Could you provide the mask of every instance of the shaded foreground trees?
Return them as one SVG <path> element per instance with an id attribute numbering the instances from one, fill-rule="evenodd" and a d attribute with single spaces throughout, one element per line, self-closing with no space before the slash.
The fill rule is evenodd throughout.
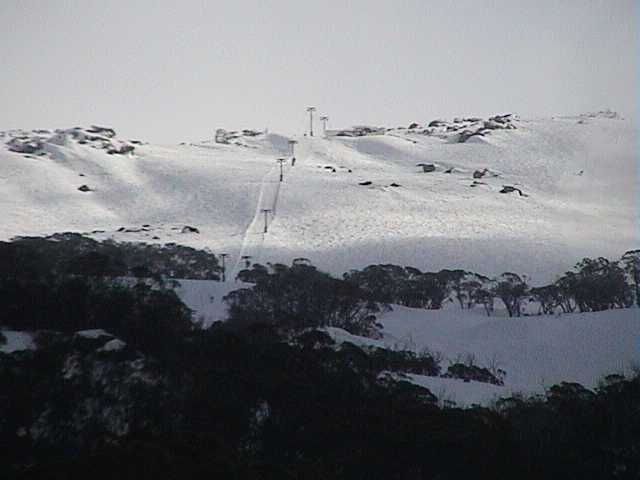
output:
<path id="1" fill-rule="evenodd" d="M 328 326 L 339 327 L 357 335 L 376 336 L 378 327 L 375 315 L 380 309 L 379 301 L 375 301 L 370 294 L 358 286 L 343 280 L 336 279 L 310 265 L 303 263 L 295 263 L 291 266 L 279 264 L 271 265 L 267 268 L 258 264 L 249 270 L 240 271 L 239 278 L 246 281 L 256 282 L 253 287 L 240 289 L 232 292 L 225 297 L 228 308 L 229 322 L 234 325 L 244 326 L 255 323 L 262 323 L 287 329 L 302 329 L 312 327 Z"/>
<path id="2" fill-rule="evenodd" d="M 503 399 L 491 408 L 439 408 L 432 393 L 391 372 L 437 373 L 440 367 L 433 358 L 377 349 L 370 352 L 348 343 L 337 345 L 325 334 L 304 328 L 332 324 L 365 333 L 374 325 L 373 314 L 396 296 L 429 308 L 441 304 L 442 290 L 458 293 L 464 305 L 493 302 L 492 286 L 478 277 L 447 270 L 436 279 L 415 269 L 371 269 L 372 274 L 391 273 L 392 283 L 369 281 L 367 274 L 335 279 L 306 264 L 258 266 L 241 274 L 255 284 L 228 298 L 235 320 L 205 330 L 193 325 L 187 307 L 162 283 L 117 280 L 118 265 L 86 250 L 70 270 L 60 268 L 61 263 L 24 246 L 14 250 L 0 243 L 0 302 L 0 325 L 21 329 L 50 329 L 36 335 L 38 349 L 0 355 L 0 474 L 8 479 L 84 479 L 131 478 L 142 479 L 225 478 L 252 479 L 467 478 L 570 479 L 638 478 L 640 471 L 640 379 L 610 376 L 595 391 L 567 382 L 551 388 L 544 397 Z M 587 263 L 570 277 L 568 293 L 578 285 L 599 285 L 612 279 L 617 286 L 584 309 L 618 304 L 621 300 L 618 271 L 605 262 Z M 79 328 L 105 328 L 111 335 L 90 338 L 72 333 Z M 521 282 L 510 276 L 503 282 L 522 290 Z M 126 340 L 113 346 L 111 334 Z M 460 365 L 447 371 L 453 377 Z"/>
<path id="3" fill-rule="evenodd" d="M 60 258 L 38 241 L 21 242 L 0 244 L 0 326 L 20 330 L 51 330 L 67 332 L 89 329 L 104 329 L 130 343 L 144 352 L 158 354 L 172 345 L 170 338 L 176 335 L 183 335 L 197 328 L 192 320 L 190 311 L 162 279 L 154 283 L 144 280 L 123 279 L 116 276 L 123 274 L 121 261 L 98 252 L 71 249 Z"/>
<path id="4" fill-rule="evenodd" d="M 640 473 L 640 379 L 610 376 L 595 391 L 568 382 L 550 388 L 546 395 L 534 398 L 511 398 L 498 401 L 493 408 L 438 408 L 430 391 L 388 376 L 381 377 L 376 360 L 354 345 L 298 344 L 253 328 L 235 332 L 218 324 L 211 329 L 186 336 L 173 336 L 175 361 L 156 363 L 152 357 L 142 357 L 129 349 L 105 352 L 99 339 L 83 339 L 76 336 L 58 336 L 38 350 L 0 356 L 0 383 L 8 387 L 0 396 L 0 443 L 4 479 L 60 478 L 71 479 L 133 478 L 158 480 L 192 478 L 285 479 L 438 478 L 500 478 L 635 479 Z M 65 366 L 76 365 L 71 375 Z"/>

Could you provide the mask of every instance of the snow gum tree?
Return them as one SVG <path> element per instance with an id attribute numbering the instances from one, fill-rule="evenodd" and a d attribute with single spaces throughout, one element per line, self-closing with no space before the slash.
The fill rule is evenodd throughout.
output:
<path id="1" fill-rule="evenodd" d="M 636 305 L 640 307 L 640 250 L 632 250 L 626 252 L 621 258 L 622 267 L 629 276 L 633 284 L 633 288 Z"/>
<path id="2" fill-rule="evenodd" d="M 497 279 L 492 292 L 494 296 L 500 298 L 504 304 L 510 317 L 521 316 L 521 309 L 522 303 L 528 293 L 529 288 L 525 281 L 518 275 L 509 271 L 500 275 Z"/>

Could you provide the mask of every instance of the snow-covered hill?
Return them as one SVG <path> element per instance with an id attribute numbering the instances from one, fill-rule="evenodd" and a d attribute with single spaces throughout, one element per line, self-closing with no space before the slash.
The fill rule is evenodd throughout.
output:
<path id="1" fill-rule="evenodd" d="M 394 263 L 426 269 L 463 268 L 493 276 L 507 270 L 530 275 L 532 283 L 546 282 L 585 256 L 607 256 L 613 258 L 638 245 L 636 159 L 639 133 L 628 120 L 596 117 L 513 120 L 514 129 L 486 128 L 478 120 L 436 123 L 433 127 L 388 130 L 385 135 L 321 138 L 297 137 L 295 166 L 291 166 L 287 136 L 251 133 L 225 145 L 213 141 L 175 146 L 158 146 L 122 140 L 107 130 L 76 129 L 54 132 L 4 132 L 0 150 L 0 238 L 67 231 L 92 232 L 94 237 L 155 242 L 177 242 L 230 254 L 227 263 L 235 271 L 243 265 L 242 256 L 251 256 L 251 261 L 280 261 L 288 263 L 294 258 L 305 257 L 321 268 L 337 274 L 373 263 Z M 24 144 L 35 138 L 39 142 L 30 154 L 15 152 L 15 136 Z M 280 183 L 276 158 L 285 157 L 284 182 Z M 268 234 L 264 234 L 264 209 L 268 209 Z M 510 193 L 500 193 L 504 186 L 519 188 Z M 473 178 L 476 171 L 485 173 L 481 178 Z M 458 143 L 462 131 L 465 143 Z"/>

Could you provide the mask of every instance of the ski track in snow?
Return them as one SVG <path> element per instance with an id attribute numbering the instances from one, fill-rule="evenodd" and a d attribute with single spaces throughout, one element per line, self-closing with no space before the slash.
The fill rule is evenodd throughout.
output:
<path id="1" fill-rule="evenodd" d="M 253 262 L 258 262 L 259 254 L 264 238 L 262 223 L 264 222 L 264 214 L 263 209 L 273 209 L 273 197 L 270 202 L 265 202 L 265 191 L 271 187 L 272 181 L 270 179 L 276 167 L 274 165 L 264 176 L 261 182 L 259 195 L 254 215 L 243 236 L 242 243 L 238 257 L 230 276 L 233 281 L 243 266 L 244 261 L 241 257 L 251 255 Z M 256 236 L 260 236 L 259 242 L 255 241 Z M 258 243 L 259 246 L 254 245 Z"/>
<path id="2" fill-rule="evenodd" d="M 254 216 L 246 230 L 243 237 L 242 244 L 237 260 L 227 280 L 235 281 L 239 271 L 245 268 L 243 256 L 250 257 L 251 263 L 260 263 L 265 237 L 268 233 L 264 233 L 265 215 L 263 210 L 270 210 L 271 212 L 267 214 L 267 227 L 270 227 L 277 218 L 277 209 L 279 196 L 282 183 L 279 179 L 280 165 L 274 165 L 264 176 L 261 182 L 260 191 Z"/>

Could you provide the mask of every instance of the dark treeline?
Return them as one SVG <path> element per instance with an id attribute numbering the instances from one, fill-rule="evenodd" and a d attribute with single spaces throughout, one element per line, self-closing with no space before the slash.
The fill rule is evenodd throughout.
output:
<path id="1" fill-rule="evenodd" d="M 74 237 L 51 237 L 44 240 L 26 239 L 0 245 L 0 327 L 33 331 L 37 348 L 0 355 L 0 477 L 35 479 L 135 478 L 140 479 L 226 478 L 251 479 L 372 479 L 562 478 L 567 479 L 639 478 L 640 467 L 640 379 L 609 376 L 594 391 L 567 382 L 551 388 L 541 397 L 504 399 L 489 408 L 441 408 L 431 391 L 408 382 L 401 372 L 434 375 L 442 374 L 438 359 L 430 355 L 361 348 L 349 343 L 337 344 L 316 326 L 338 326 L 359 334 L 376 335 L 375 314 L 391 303 L 438 309 L 451 296 L 465 308 L 490 301 L 467 291 L 466 281 L 492 282 L 457 270 L 433 274 L 394 266 L 374 266 L 336 279 L 299 260 L 291 266 L 258 266 L 240 273 L 241 279 L 254 285 L 228 295 L 230 321 L 205 328 L 192 322 L 191 313 L 172 290 L 163 273 L 132 280 L 130 263 L 114 268 L 123 257 Z M 630 279 L 635 271 L 601 259 L 581 262 L 572 276 L 570 308 L 586 311 L 628 305 L 635 291 Z M 500 295 L 517 311 L 519 276 L 502 275 L 502 281 L 515 289 L 485 290 L 490 298 Z M 453 364 L 443 376 L 486 375 L 485 381 L 500 383 L 487 372 Z M 88 339 L 74 331 L 100 327 L 109 333 Z M 153 270 L 155 264 L 142 256 L 137 265 Z M 599 288 L 595 301 L 586 288 Z M 525 297 L 533 294 L 525 284 Z"/>
<path id="2" fill-rule="evenodd" d="M 494 312 L 496 300 L 500 300 L 505 307 L 509 316 L 522 316 L 524 304 L 530 301 L 536 302 L 539 314 L 589 312 L 640 305 L 638 290 L 640 275 L 640 251 L 629 251 L 616 263 L 603 258 L 592 259 L 586 258 L 551 284 L 540 287 L 531 287 L 524 276 L 508 272 L 493 278 L 462 270 L 443 270 L 436 272 L 423 272 L 416 268 L 393 265 L 372 265 L 360 270 L 352 270 L 338 279 L 319 271 L 306 261 L 296 261 L 290 266 L 280 264 L 256 265 L 239 273 L 238 279 L 253 286 L 234 291 L 225 298 L 228 305 L 230 322 L 243 325 L 256 320 L 271 324 L 277 323 L 285 329 L 327 326 L 336 326 L 355 334 L 375 337 L 378 331 L 375 314 L 395 304 L 416 308 L 441 309 L 446 301 L 455 301 L 463 310 L 481 306 L 489 316 Z"/>
<path id="3" fill-rule="evenodd" d="M 241 332 L 219 327 L 175 337 L 172 362 L 158 362 L 127 347 L 116 350 L 105 349 L 106 338 L 90 339 L 71 334 L 37 335 L 38 349 L 0 356 L 0 456 L 3 479 L 100 479 L 123 478 L 150 479 L 218 478 L 259 479 L 435 479 L 501 478 L 634 479 L 640 474 L 640 378 L 607 377 L 595 391 L 568 382 L 549 389 L 546 395 L 531 399 L 515 398 L 501 400 L 490 408 L 440 408 L 429 391 L 390 376 L 381 376 L 377 362 L 353 344 L 334 345 L 325 336 L 303 335 L 295 342 L 281 338 L 273 329 L 252 327 Z"/>
<path id="4" fill-rule="evenodd" d="M 0 241 L 0 326 L 20 330 L 48 330 L 71 332 L 86 329 L 105 329 L 143 351 L 156 353 L 171 345 L 170 337 L 194 330 L 196 326 L 192 320 L 192 313 L 177 296 L 153 262 L 160 256 L 167 255 L 166 265 L 179 261 L 181 249 L 169 249 L 163 253 L 161 248 L 150 248 L 155 252 L 146 258 L 143 247 L 131 244 L 99 243 L 74 234 L 65 234 L 46 238 L 25 238 L 9 243 Z M 131 275 L 132 271 L 150 273 L 152 278 L 122 279 L 123 275 Z M 128 264 L 131 259 L 137 260 Z"/>
<path id="5" fill-rule="evenodd" d="M 19 268 L 25 263 L 36 269 L 58 275 L 73 274 L 92 276 L 121 276 L 153 278 L 157 280 L 165 278 L 220 280 L 221 269 L 216 255 L 206 251 L 170 243 L 163 245 L 123 242 L 116 242 L 111 240 L 97 241 L 80 234 L 67 232 L 44 237 L 19 237 L 10 242 L 0 242 L 1 261 L 10 267 Z"/>

